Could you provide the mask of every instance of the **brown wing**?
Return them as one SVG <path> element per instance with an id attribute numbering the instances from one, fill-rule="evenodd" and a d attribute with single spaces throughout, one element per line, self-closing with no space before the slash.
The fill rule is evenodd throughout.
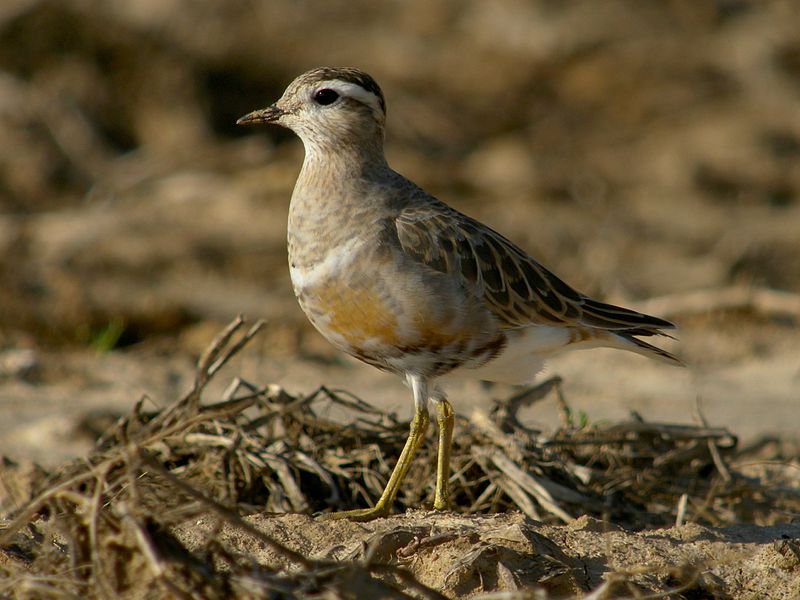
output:
<path id="1" fill-rule="evenodd" d="M 439 202 L 425 206 L 406 208 L 395 220 L 398 238 L 403 249 L 408 255 L 436 270 L 459 277 L 464 285 L 483 298 L 488 308 L 508 328 L 524 327 L 533 324 L 567 325 L 600 329 L 622 334 L 626 338 L 662 334 L 661 330 L 675 328 L 670 322 L 634 311 L 593 300 L 579 293 L 535 261 L 513 243 L 491 229 Z"/>

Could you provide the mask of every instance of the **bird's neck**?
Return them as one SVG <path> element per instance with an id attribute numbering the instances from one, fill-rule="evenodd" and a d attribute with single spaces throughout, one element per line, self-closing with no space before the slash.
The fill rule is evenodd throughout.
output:
<path id="1" fill-rule="evenodd" d="M 326 139 L 303 139 L 305 151 L 305 157 L 301 177 L 305 175 L 331 177 L 368 177 L 379 173 L 383 170 L 388 169 L 383 148 L 383 137 L 379 135 L 370 135 L 358 140 Z"/>
<path id="2" fill-rule="evenodd" d="M 382 143 L 366 144 L 305 144 L 305 158 L 294 189 L 292 205 L 310 203 L 316 211 L 324 211 L 330 206 L 334 208 L 342 205 L 343 199 L 352 201 L 368 196 L 362 192 L 373 183 L 383 181 L 391 171 L 385 159 Z"/>
<path id="3" fill-rule="evenodd" d="M 386 162 L 382 149 L 365 152 L 346 147 L 330 148 L 311 147 L 307 145 L 305 158 L 292 195 L 289 212 L 289 238 L 290 254 L 306 252 L 313 252 L 313 247 L 323 240 L 330 245 L 334 240 L 345 241 L 357 230 L 370 227 L 371 222 L 380 211 L 381 196 L 372 193 L 392 172 Z"/>

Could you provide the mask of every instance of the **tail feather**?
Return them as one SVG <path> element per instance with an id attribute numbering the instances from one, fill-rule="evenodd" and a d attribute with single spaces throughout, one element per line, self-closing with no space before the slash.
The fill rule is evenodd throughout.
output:
<path id="1" fill-rule="evenodd" d="M 605 303 L 588 298 L 584 298 L 583 307 L 584 311 L 581 320 L 584 325 L 615 331 L 636 332 L 632 335 L 654 335 L 663 334 L 660 330 L 677 328 L 674 324 L 666 320 L 629 309 Z"/>
<path id="2" fill-rule="evenodd" d="M 684 362 L 674 355 L 656 346 L 635 337 L 637 335 L 658 335 L 660 332 L 650 332 L 645 334 L 639 333 L 627 332 L 615 332 L 611 335 L 621 342 L 617 347 L 631 351 L 660 361 L 675 366 L 685 366 Z"/>
<path id="3" fill-rule="evenodd" d="M 629 309 L 609 304 L 588 298 L 584 298 L 584 311 L 580 323 L 594 332 L 598 339 L 606 340 L 610 346 L 631 351 L 676 366 L 684 366 L 683 362 L 673 354 L 638 338 L 643 337 L 660 336 L 675 339 L 664 330 L 671 330 L 677 328 L 674 324 L 666 320 Z"/>

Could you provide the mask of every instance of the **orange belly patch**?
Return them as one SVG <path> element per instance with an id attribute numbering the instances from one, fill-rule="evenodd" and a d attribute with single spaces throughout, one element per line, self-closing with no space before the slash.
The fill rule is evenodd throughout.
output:
<path id="1" fill-rule="evenodd" d="M 324 335 L 333 334 L 341 337 L 354 347 L 361 347 L 365 341 L 377 342 L 396 347 L 401 346 L 400 333 L 397 317 L 386 305 L 379 295 L 368 289 L 355 289 L 344 286 L 329 286 L 314 290 L 313 298 L 306 303 L 313 313 L 326 315 L 322 322 L 315 320 L 315 324 Z"/>
<path id="2" fill-rule="evenodd" d="M 465 345 L 471 336 L 469 331 L 463 330 L 454 330 L 443 323 L 437 322 L 433 322 L 429 314 L 418 314 L 414 320 L 414 325 L 419 335 L 416 345 L 420 347 L 434 349 L 440 349 L 452 345 Z"/>

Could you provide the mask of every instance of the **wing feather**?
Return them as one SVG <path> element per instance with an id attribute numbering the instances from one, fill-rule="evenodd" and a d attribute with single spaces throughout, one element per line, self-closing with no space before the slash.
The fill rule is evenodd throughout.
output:
<path id="1" fill-rule="evenodd" d="M 504 327 L 515 328 L 536 324 L 563 325 L 604 330 L 625 335 L 626 339 L 634 335 L 644 336 L 664 334 L 661 330 L 675 328 L 670 322 L 631 310 L 597 301 L 581 294 L 538 263 L 505 237 L 474 220 L 437 201 L 404 209 L 395 219 L 397 235 L 403 251 L 409 256 L 435 270 L 458 277 L 463 285 L 479 296 Z"/>

